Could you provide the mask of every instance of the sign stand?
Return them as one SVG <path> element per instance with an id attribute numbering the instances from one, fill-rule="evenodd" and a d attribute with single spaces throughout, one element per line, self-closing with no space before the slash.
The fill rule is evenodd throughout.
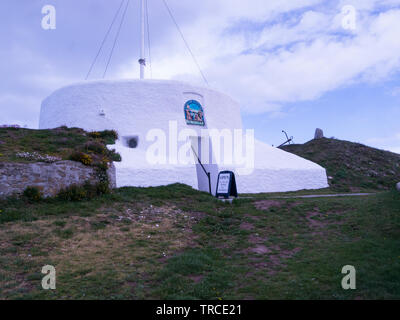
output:
<path id="1" fill-rule="evenodd" d="M 224 197 L 222 198 L 228 199 L 232 196 L 236 198 L 238 197 L 237 187 L 236 182 L 235 175 L 233 172 L 229 171 L 224 171 L 219 173 L 218 178 L 217 186 L 216 195 L 217 198 Z"/>

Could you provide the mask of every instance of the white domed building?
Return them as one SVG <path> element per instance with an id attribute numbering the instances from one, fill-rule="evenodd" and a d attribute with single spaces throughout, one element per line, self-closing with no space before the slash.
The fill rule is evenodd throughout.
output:
<path id="1" fill-rule="evenodd" d="M 122 156 L 122 162 L 115 162 L 117 187 L 131 186 L 140 187 L 148 187 L 182 183 L 207 192 L 216 193 L 218 173 L 227 170 L 235 172 L 238 192 L 243 193 L 278 192 L 325 188 L 328 187 L 326 172 L 324 168 L 312 162 L 268 145 L 254 139 L 254 134 L 243 131 L 239 104 L 227 95 L 211 89 L 174 81 L 160 80 L 144 80 L 145 61 L 144 54 L 144 5 L 142 0 L 142 34 L 140 68 L 140 80 L 101 81 L 88 81 L 71 85 L 58 90 L 45 99 L 42 103 L 39 128 L 45 129 L 63 126 L 83 128 L 88 131 L 116 130 L 120 136 L 116 144 L 108 147 L 114 149 Z"/>
<path id="2" fill-rule="evenodd" d="M 122 162 L 115 163 L 117 187 L 129 186 L 146 187 L 182 183 L 203 191 L 209 191 L 208 177 L 197 160 L 200 159 L 206 171 L 211 173 L 211 191 L 215 194 L 218 173 L 227 169 L 236 173 L 236 180 L 239 193 L 279 192 L 323 188 L 328 187 L 325 169 L 312 162 L 259 141 L 246 142 L 238 103 L 225 94 L 209 89 L 174 81 L 136 80 L 107 81 L 103 80 L 75 84 L 58 90 L 43 101 L 40 116 L 40 129 L 63 126 L 83 128 L 88 131 L 99 131 L 107 129 L 115 129 L 120 137 L 116 144 L 112 146 L 122 157 Z M 235 140 L 235 132 L 242 133 L 241 138 Z M 237 150 L 238 144 L 244 143 L 241 150 Z M 217 134 L 214 141 L 213 133 Z M 224 150 L 228 146 L 228 153 Z"/>

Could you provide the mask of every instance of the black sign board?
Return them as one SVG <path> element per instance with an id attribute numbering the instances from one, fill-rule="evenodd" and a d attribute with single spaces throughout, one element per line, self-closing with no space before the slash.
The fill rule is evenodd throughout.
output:
<path id="1" fill-rule="evenodd" d="M 238 196 L 236 182 L 234 173 L 230 171 L 224 171 L 219 173 L 218 178 L 216 194 L 216 198 L 223 197 L 227 199 L 232 196 L 237 198 Z"/>

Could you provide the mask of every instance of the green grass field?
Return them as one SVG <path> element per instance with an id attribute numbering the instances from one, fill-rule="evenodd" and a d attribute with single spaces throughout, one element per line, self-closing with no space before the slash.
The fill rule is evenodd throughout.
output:
<path id="1" fill-rule="evenodd" d="M 269 299 L 400 299 L 400 194 L 392 191 L 366 197 L 357 197 L 306 199 L 273 199 L 274 195 L 262 195 L 225 204 L 183 185 L 173 185 L 167 187 L 142 189 L 124 188 L 90 201 L 68 202 L 52 199 L 33 204 L 11 199 L 0 202 L 0 299 Z M 45 265 L 54 265 L 57 272 L 57 289 L 49 291 L 41 289 L 41 268 Z M 341 288 L 342 268 L 346 265 L 354 265 L 357 271 L 357 289 L 345 291 Z"/>

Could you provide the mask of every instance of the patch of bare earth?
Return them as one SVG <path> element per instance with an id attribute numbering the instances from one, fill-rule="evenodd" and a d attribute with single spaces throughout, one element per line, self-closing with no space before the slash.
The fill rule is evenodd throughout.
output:
<path id="1" fill-rule="evenodd" d="M 202 275 L 189 275 L 188 278 L 192 280 L 195 283 L 199 283 L 203 280 L 204 276 Z"/>
<path id="2" fill-rule="evenodd" d="M 257 255 L 250 258 L 251 264 L 252 269 L 248 275 L 249 276 L 253 275 L 257 272 L 261 271 L 265 272 L 270 276 L 277 274 L 281 270 L 287 267 L 286 261 L 291 258 L 296 254 L 301 251 L 301 248 L 295 248 L 291 250 L 283 250 L 277 245 L 265 246 L 267 245 L 257 245 L 249 250 L 250 252 Z"/>
<path id="3" fill-rule="evenodd" d="M 314 208 L 314 210 L 310 212 L 307 212 L 306 217 L 308 227 L 313 230 L 312 235 L 323 235 L 324 231 L 328 226 L 333 225 L 341 225 L 345 222 L 342 221 L 338 221 L 330 220 L 326 219 L 330 216 L 335 215 L 342 215 L 345 213 L 343 212 L 333 212 L 325 213 L 325 214 L 320 212 L 319 208 Z"/>
<path id="4" fill-rule="evenodd" d="M 261 201 L 256 201 L 254 204 L 257 210 L 261 210 L 266 211 L 270 210 L 270 209 L 275 207 L 279 208 L 282 207 L 283 203 L 282 201 L 272 200 L 259 200 Z"/>
<path id="5" fill-rule="evenodd" d="M 252 246 L 244 250 L 243 253 L 250 256 L 252 271 L 247 275 L 250 276 L 259 271 L 267 271 L 268 275 L 274 275 L 280 270 L 286 267 L 285 260 L 292 258 L 296 254 L 301 251 L 301 248 L 295 248 L 292 250 L 286 250 L 282 249 L 279 245 L 268 245 L 264 244 L 268 241 L 268 237 L 263 237 L 257 234 L 251 234 L 248 239 Z"/>
<path id="6" fill-rule="evenodd" d="M 248 238 L 249 242 L 252 244 L 260 244 L 265 242 L 269 239 L 267 237 L 263 237 L 261 236 L 257 233 L 255 234 L 251 234 Z"/>
<path id="7" fill-rule="evenodd" d="M 250 223 L 246 222 L 243 222 L 242 224 L 241 222 L 240 229 L 243 230 L 249 231 L 254 229 L 254 225 Z"/>
<path id="8" fill-rule="evenodd" d="M 236 237 L 231 235 L 226 235 L 220 238 L 222 239 L 217 243 L 214 244 L 216 248 L 221 249 L 230 249 L 230 251 L 234 251 L 235 249 L 235 245 Z"/>
<path id="9" fill-rule="evenodd" d="M 269 248 L 263 245 L 256 245 L 255 247 L 251 248 L 251 251 L 258 254 L 264 254 L 269 253 L 272 251 Z"/>
<path id="10" fill-rule="evenodd" d="M 288 205 L 289 208 L 293 208 L 299 206 L 303 204 L 304 203 L 300 201 L 296 201 L 294 202 L 290 202 Z"/>

